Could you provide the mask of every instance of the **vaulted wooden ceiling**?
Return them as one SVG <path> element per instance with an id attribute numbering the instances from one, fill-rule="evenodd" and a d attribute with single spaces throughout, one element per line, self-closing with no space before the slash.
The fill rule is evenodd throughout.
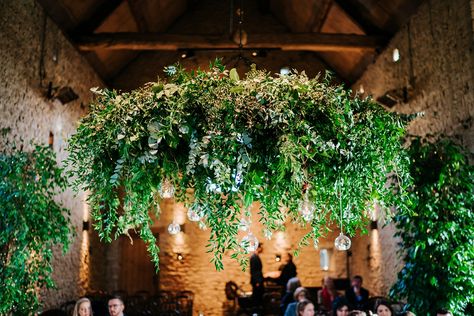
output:
<path id="1" fill-rule="evenodd" d="M 185 0 L 37 0 L 49 15 L 90 62 L 97 72 L 109 86 L 122 89 L 132 89 L 161 75 L 163 67 L 179 61 L 186 67 L 195 68 L 216 57 L 233 60 L 239 52 L 262 68 L 272 71 L 279 71 L 275 67 L 288 66 L 303 70 L 308 67 L 310 76 L 325 69 L 332 70 L 340 80 L 349 84 L 358 79 L 366 68 L 424 0 Z M 239 50 L 239 7 L 243 7 L 242 28 L 246 36 L 242 36 L 243 51 Z M 185 50 L 187 59 L 180 58 Z M 192 53 L 194 61 L 189 58 Z"/>

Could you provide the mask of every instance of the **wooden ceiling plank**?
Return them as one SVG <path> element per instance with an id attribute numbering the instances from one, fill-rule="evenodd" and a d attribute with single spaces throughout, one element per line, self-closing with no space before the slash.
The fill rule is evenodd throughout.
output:
<path id="1" fill-rule="evenodd" d="M 132 0 L 128 0 L 129 7 L 132 15 L 137 25 L 139 32 L 148 32 L 149 30 L 144 13 L 143 12 L 143 6 L 141 2 L 142 1 Z"/>
<path id="2" fill-rule="evenodd" d="M 117 8 L 124 0 L 104 0 L 98 4 L 93 13 L 88 19 L 80 23 L 75 29 L 72 33 L 76 35 L 85 34 L 90 34 L 94 32 Z"/>
<path id="3" fill-rule="evenodd" d="M 43 8 L 50 18 L 58 25 L 62 28 L 64 32 L 67 32 L 74 28 L 76 22 L 73 15 L 60 1 L 52 0 L 36 0 Z"/>
<path id="4" fill-rule="evenodd" d="M 370 12 L 362 5 L 356 0 L 334 0 L 343 10 L 355 23 L 359 25 L 364 32 L 369 35 L 387 35 L 387 31 L 383 30 L 371 22 L 372 18 Z"/>
<path id="5" fill-rule="evenodd" d="M 333 0 L 322 0 L 320 1 L 315 1 L 314 6 L 313 4 L 313 9 L 309 31 L 315 32 L 319 32 L 321 29 L 326 19 L 331 7 L 333 3 Z"/>
<path id="6" fill-rule="evenodd" d="M 222 49 L 237 49 L 238 45 L 230 40 L 226 37 L 219 36 L 189 35 L 145 33 L 99 33 L 76 38 L 75 43 L 80 50 L 87 51 L 100 49 L 121 50 L 163 50 L 161 51 L 184 49 L 207 49 L 211 50 Z M 250 34 L 244 49 L 278 49 L 290 51 L 348 51 L 366 49 L 371 50 L 385 46 L 388 40 L 383 37 L 350 34 L 320 33 L 283 33 L 281 34 Z"/>

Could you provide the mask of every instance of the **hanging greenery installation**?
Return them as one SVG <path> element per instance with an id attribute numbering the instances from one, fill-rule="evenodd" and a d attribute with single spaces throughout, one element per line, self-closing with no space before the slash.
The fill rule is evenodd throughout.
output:
<path id="1" fill-rule="evenodd" d="M 213 262 L 217 269 L 222 269 L 222 255 L 227 250 L 244 266 L 247 260 L 247 252 L 253 248 L 252 238 L 238 240 L 237 235 L 241 219 L 250 216 L 250 205 L 259 202 L 259 219 L 265 227 L 264 235 L 270 238 L 273 231 L 284 229 L 286 220 L 309 227 L 299 245 L 305 245 L 325 234 L 332 223 L 340 223 L 345 233 L 353 236 L 358 228 L 364 231 L 374 202 L 384 207 L 405 205 L 405 187 L 410 184 L 407 169 L 408 161 L 401 143 L 406 121 L 395 114 L 387 112 L 370 99 L 359 99 L 341 86 L 330 86 L 330 78 L 309 78 L 303 73 L 273 76 L 266 72 L 253 69 L 241 80 L 235 69 L 228 71 L 217 61 L 210 64 L 210 71 L 187 72 L 178 65 L 166 68 L 169 78 L 148 84 L 132 92 L 92 89 L 98 95 L 90 107 L 90 112 L 81 122 L 76 133 L 70 138 L 68 163 L 75 188 L 90 191 L 89 200 L 95 225 L 101 238 L 108 241 L 131 230 L 137 231 L 146 243 L 154 261 L 158 266 L 158 248 L 150 228 L 152 224 L 150 214 L 161 199 L 171 197 L 184 202 L 190 219 L 210 228 L 208 251 L 214 253 Z"/>

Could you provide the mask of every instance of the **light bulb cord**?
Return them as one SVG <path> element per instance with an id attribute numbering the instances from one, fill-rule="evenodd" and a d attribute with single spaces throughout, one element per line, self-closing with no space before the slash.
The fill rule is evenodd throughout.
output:
<path id="1" fill-rule="evenodd" d="M 343 232 L 343 223 L 342 225 L 343 220 L 342 203 L 342 184 L 343 182 L 340 178 L 339 183 L 339 198 L 340 216 L 340 230 L 342 234 Z"/>

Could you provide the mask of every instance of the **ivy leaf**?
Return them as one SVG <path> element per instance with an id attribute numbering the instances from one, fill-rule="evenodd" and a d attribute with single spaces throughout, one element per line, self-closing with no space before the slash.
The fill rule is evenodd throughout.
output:
<path id="1" fill-rule="evenodd" d="M 232 68 L 230 71 L 229 76 L 232 81 L 239 81 L 239 76 L 237 71 L 236 68 Z"/>

